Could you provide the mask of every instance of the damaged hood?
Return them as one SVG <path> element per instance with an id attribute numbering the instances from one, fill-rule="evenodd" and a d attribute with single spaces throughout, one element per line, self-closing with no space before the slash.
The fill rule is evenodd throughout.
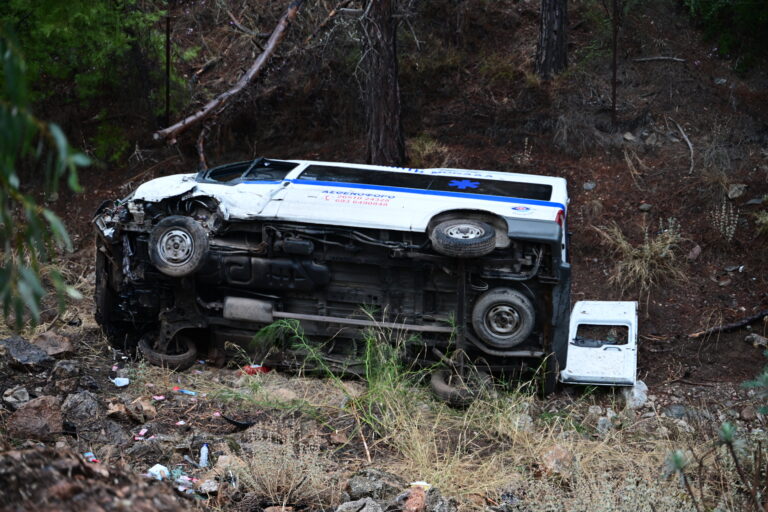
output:
<path id="1" fill-rule="evenodd" d="M 213 183 L 203 183 L 196 181 L 196 174 L 181 174 L 157 178 L 139 186 L 130 199 L 151 202 L 157 202 L 170 198 L 182 196 L 186 198 L 203 196 L 212 197 L 218 201 L 220 211 L 224 218 L 248 219 L 257 216 L 269 202 L 274 192 L 280 189 L 273 187 L 262 190 L 263 187 L 253 187 L 245 188 Z"/>

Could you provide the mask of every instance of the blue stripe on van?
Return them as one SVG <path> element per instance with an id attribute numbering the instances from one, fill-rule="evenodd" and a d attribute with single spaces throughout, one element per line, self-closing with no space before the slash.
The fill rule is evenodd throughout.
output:
<path id="1" fill-rule="evenodd" d="M 560 203 L 539 200 L 477 194 L 462 192 L 416 189 L 375 185 L 360 184 L 354 183 L 335 182 L 295 179 L 288 179 L 287 181 L 299 185 L 313 185 L 318 186 L 383 191 L 449 197 L 511 203 L 520 204 L 524 204 L 557 208 L 565 210 L 565 206 Z"/>

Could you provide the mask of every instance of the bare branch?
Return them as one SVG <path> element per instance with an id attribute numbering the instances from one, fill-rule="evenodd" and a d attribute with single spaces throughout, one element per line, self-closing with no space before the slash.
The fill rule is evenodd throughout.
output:
<path id="1" fill-rule="evenodd" d="M 207 103 L 202 109 L 171 126 L 155 132 L 153 136 L 154 140 L 167 139 L 173 145 L 177 136 L 187 128 L 209 117 L 218 109 L 224 106 L 230 98 L 238 94 L 257 77 L 264 66 L 271 58 L 276 48 L 283 38 L 286 30 L 297 14 L 303 0 L 294 0 L 280 19 L 266 44 L 265 50 L 260 54 L 251 67 L 237 82 L 234 86 Z"/>
<path id="2" fill-rule="evenodd" d="M 690 154 L 690 166 L 688 174 L 692 174 L 694 167 L 694 151 L 693 146 L 691 142 L 682 128 L 674 119 L 670 118 L 676 126 L 687 144 L 689 148 Z"/>
<path id="3" fill-rule="evenodd" d="M 672 61 L 676 62 L 685 63 L 686 59 L 676 57 L 660 56 L 654 56 L 650 57 L 638 58 L 633 59 L 633 62 L 642 62 L 663 61 Z"/>
<path id="4" fill-rule="evenodd" d="M 315 30 L 312 34 L 305 39 L 304 44 L 306 45 L 320 33 L 342 10 L 352 2 L 352 0 L 344 0 L 331 10 L 325 19 Z"/>
<path id="5" fill-rule="evenodd" d="M 270 33 L 258 33 L 251 30 L 241 24 L 229 10 L 226 11 L 232 22 L 234 27 L 243 32 L 253 37 L 260 38 L 266 38 L 270 37 Z"/>

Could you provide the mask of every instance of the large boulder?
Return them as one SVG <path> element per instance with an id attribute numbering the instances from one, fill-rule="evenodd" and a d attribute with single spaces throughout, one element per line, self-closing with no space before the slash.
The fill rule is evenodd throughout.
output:
<path id="1" fill-rule="evenodd" d="M 42 396 L 23 405 L 8 418 L 7 427 L 8 432 L 11 437 L 22 439 L 34 439 L 44 441 L 50 440 L 56 435 L 63 431 L 63 422 L 62 413 L 58 398 L 51 396 Z"/>
<path id="2" fill-rule="evenodd" d="M 32 344 L 43 350 L 50 356 L 57 358 L 67 357 L 74 353 L 74 348 L 72 343 L 68 337 L 55 333 L 52 331 L 48 331 L 37 336 L 31 340 Z"/>
<path id="3" fill-rule="evenodd" d="M 72 424 L 79 430 L 90 426 L 96 423 L 103 421 L 105 416 L 105 411 L 103 407 L 92 393 L 88 391 L 82 391 L 82 392 L 68 395 L 62 406 L 62 411 L 65 421 Z"/>
<path id="4" fill-rule="evenodd" d="M 15 336 L 0 340 L 0 355 L 5 355 L 10 365 L 18 369 L 37 370 L 42 366 L 52 362 L 53 360 L 45 351 L 38 347 L 29 343 L 28 341 L 18 336 Z"/>

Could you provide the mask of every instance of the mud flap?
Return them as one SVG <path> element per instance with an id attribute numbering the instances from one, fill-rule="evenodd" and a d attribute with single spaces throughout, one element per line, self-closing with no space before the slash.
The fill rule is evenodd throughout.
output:
<path id="1" fill-rule="evenodd" d="M 565 383 L 575 384 L 617 386 L 632 386 L 636 383 L 637 361 L 637 302 L 625 301 L 580 301 L 575 304 L 571 314 L 568 338 L 568 350 L 566 367 L 560 374 L 560 380 Z"/>

